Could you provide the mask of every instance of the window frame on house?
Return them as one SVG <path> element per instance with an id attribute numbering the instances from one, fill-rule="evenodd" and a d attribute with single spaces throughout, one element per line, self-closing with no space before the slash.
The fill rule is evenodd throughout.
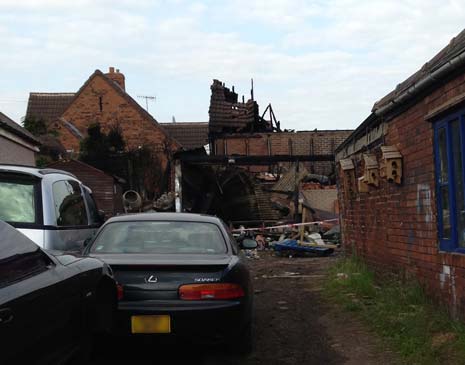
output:
<path id="1" fill-rule="evenodd" d="M 465 153 L 465 109 L 461 109 L 444 117 L 434 123 L 434 145 L 436 198 L 437 208 L 437 222 L 439 245 L 441 251 L 453 252 L 465 254 L 465 238 L 462 239 L 464 245 L 460 246 L 460 242 L 458 229 L 457 206 L 460 202 L 457 199 L 458 186 L 457 177 L 462 178 L 462 212 L 465 212 L 465 165 L 464 161 Z M 458 121 L 459 139 L 460 143 L 459 150 L 461 154 L 461 169 L 458 171 L 454 157 L 453 132 L 453 123 Z M 448 238 L 444 233 L 444 217 L 442 188 L 446 188 L 447 192 L 449 211 L 449 217 L 450 233 Z M 447 162 L 447 181 L 443 181 L 441 168 L 442 164 L 440 150 L 440 134 L 442 129 L 445 133 L 445 162 Z M 461 234 L 464 234 L 464 229 Z"/>

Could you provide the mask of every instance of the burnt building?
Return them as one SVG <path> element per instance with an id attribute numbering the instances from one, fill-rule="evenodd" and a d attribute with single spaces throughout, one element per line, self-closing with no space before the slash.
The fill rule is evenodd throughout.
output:
<path id="1" fill-rule="evenodd" d="M 232 91 L 218 80 L 213 80 L 211 87 L 211 98 L 209 112 L 209 134 L 212 154 L 218 156 L 257 156 L 270 163 L 249 165 L 248 170 L 252 172 L 273 172 L 278 173 L 289 168 L 292 162 L 297 160 L 304 163 L 306 168 L 313 173 L 324 175 L 334 175 L 334 150 L 351 134 L 352 130 L 323 130 L 303 131 L 281 130 L 281 123 L 276 117 L 270 103 L 260 115 L 258 103 L 254 100 L 253 89 L 251 91 L 251 97 L 246 103 L 243 97 L 242 101 L 238 101 L 238 95 L 232 86 Z"/>
<path id="2" fill-rule="evenodd" d="M 230 89 L 220 80 L 212 80 L 208 130 L 209 153 L 200 149 L 177 153 L 178 169 L 177 179 L 181 184 L 178 209 L 204 213 L 215 214 L 234 224 L 267 224 L 282 220 L 296 220 L 297 210 L 287 207 L 292 202 L 299 201 L 299 187 L 304 177 L 292 182 L 289 189 L 279 193 L 273 192 L 273 186 L 282 177 L 287 176 L 295 170 L 305 171 L 309 174 L 329 175 L 328 184 L 335 176 L 334 152 L 336 148 L 352 131 L 309 131 L 295 132 L 291 130 L 282 130 L 280 121 L 276 117 L 273 109 L 270 103 L 261 113 L 252 88 L 249 99 L 240 98 L 234 87 Z M 184 138 L 181 123 L 172 123 L 168 127 L 172 136 L 179 132 L 179 141 Z"/>

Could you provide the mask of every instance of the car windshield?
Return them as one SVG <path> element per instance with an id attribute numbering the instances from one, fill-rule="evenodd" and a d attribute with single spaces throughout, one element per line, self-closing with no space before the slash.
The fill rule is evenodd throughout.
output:
<path id="1" fill-rule="evenodd" d="M 94 253 L 132 253 L 175 254 L 217 254 L 226 252 L 226 244 L 219 228 L 215 224 L 202 222 L 160 221 L 138 221 L 133 222 L 114 222 L 106 225 L 98 235 L 93 243 L 90 251 Z"/>
<path id="2" fill-rule="evenodd" d="M 8 180 L 0 179 L 0 220 L 17 223 L 34 223 L 36 220 L 35 195 L 35 182 L 31 181 L 13 180 Z"/>

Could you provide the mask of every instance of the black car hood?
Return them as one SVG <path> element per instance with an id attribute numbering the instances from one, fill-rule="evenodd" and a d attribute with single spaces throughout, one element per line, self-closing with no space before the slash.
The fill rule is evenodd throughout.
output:
<path id="1" fill-rule="evenodd" d="M 103 254 L 90 253 L 90 257 L 98 258 L 111 265 L 125 265 L 129 264 L 134 265 L 147 265 L 168 266 L 179 265 L 192 266 L 215 265 L 226 266 L 232 261 L 232 256 L 225 254 L 193 254 L 189 255 L 177 254 Z"/>

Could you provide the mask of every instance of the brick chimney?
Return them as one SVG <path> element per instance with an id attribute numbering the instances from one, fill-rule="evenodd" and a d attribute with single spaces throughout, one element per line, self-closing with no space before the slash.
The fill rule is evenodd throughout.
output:
<path id="1" fill-rule="evenodd" d="M 116 71 L 114 67 L 109 67 L 109 72 L 105 74 L 106 76 L 115 82 L 124 90 L 125 90 L 125 78 L 124 74 L 120 73 L 118 68 Z"/>

